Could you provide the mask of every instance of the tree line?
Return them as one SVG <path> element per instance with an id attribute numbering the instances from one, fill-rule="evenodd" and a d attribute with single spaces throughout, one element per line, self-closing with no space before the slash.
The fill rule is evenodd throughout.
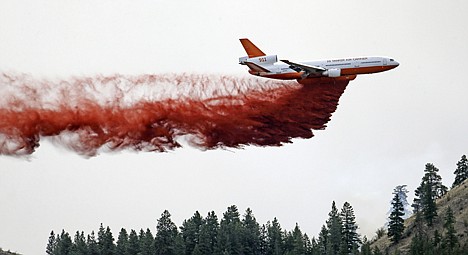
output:
<path id="1" fill-rule="evenodd" d="M 247 208 L 242 218 L 236 205 L 229 206 L 220 221 L 214 211 L 210 212 L 203 218 L 197 210 L 191 218 L 183 221 L 182 226 L 178 227 L 171 219 L 171 215 L 167 210 L 163 212 L 157 222 L 155 235 L 150 229 L 137 231 L 133 230 L 127 231 L 124 227 L 120 230 L 116 241 L 109 227 L 100 226 L 96 236 L 94 231 L 85 236 L 84 232 L 77 231 L 73 237 L 63 229 L 59 235 L 51 231 L 45 253 L 52 255 L 159 255 L 238 254 L 259 254 L 272 255 L 283 254 L 287 255 L 300 254 L 315 255 L 327 251 L 331 254 L 340 250 L 345 254 L 358 251 L 361 241 L 357 231 L 357 227 L 353 208 L 348 202 L 344 203 L 343 208 L 339 212 L 334 201 L 329 217 L 320 234 L 319 240 L 309 238 L 306 233 L 302 232 L 298 224 L 290 231 L 284 230 L 276 218 L 262 225 L 257 222 L 251 209 Z"/>
<path id="2" fill-rule="evenodd" d="M 251 209 L 247 208 L 242 217 L 236 205 L 229 206 L 220 221 L 213 210 L 203 218 L 197 210 L 191 218 L 184 220 L 179 228 L 171 219 L 171 214 L 166 209 L 157 221 L 155 235 L 150 229 L 135 231 L 122 228 L 118 234 L 116 239 L 110 228 L 101 224 L 96 236 L 94 231 L 87 235 L 77 230 L 73 237 L 63 229 L 60 234 L 51 231 L 45 252 L 50 255 L 188 255 L 211 254 L 220 255 L 229 254 L 288 255 L 344 255 L 348 254 L 363 255 L 378 255 L 385 254 L 377 248 L 371 249 L 371 243 L 365 235 L 362 239 L 357 232 L 358 227 L 352 206 L 346 201 L 340 211 L 333 200 L 330 212 L 317 237 L 310 238 L 307 234 L 302 232 L 298 224 L 290 231 L 283 229 L 276 218 L 261 225 L 257 222 Z M 417 220 L 421 226 L 420 231 L 411 244 L 411 254 L 466 254 L 464 248 L 459 245 L 453 227 L 454 221 L 453 212 L 446 212 L 445 225 L 446 233 L 432 239 L 426 234 L 423 223 L 430 228 L 437 213 L 435 200 L 447 193 L 448 189 L 442 183 L 436 167 L 428 163 L 421 184 L 416 190 L 413 205 Z M 387 234 L 394 243 L 398 243 L 404 236 L 404 206 L 406 199 L 404 185 L 394 189 Z M 457 165 L 456 176 L 453 187 L 459 185 L 468 178 L 468 164 L 465 155 Z M 441 253 L 442 249 L 448 250 L 453 253 Z M 430 247 L 432 252 L 428 253 Z"/>

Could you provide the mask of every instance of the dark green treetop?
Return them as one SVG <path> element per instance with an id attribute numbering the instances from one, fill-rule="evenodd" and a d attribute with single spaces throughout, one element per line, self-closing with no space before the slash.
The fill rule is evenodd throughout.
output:
<path id="1" fill-rule="evenodd" d="M 190 255 L 191 255 L 197 244 L 199 244 L 200 229 L 204 222 L 202 217 L 198 211 L 196 211 L 193 216 L 189 219 L 188 220 L 184 220 L 181 227 L 180 226 L 181 235 L 185 244 L 185 254 Z"/>
<path id="2" fill-rule="evenodd" d="M 328 232 L 327 249 L 326 247 L 327 253 L 328 254 L 339 254 L 342 240 L 342 233 L 343 229 L 342 220 L 336 206 L 335 201 L 333 201 L 332 204 L 332 208 L 328 215 L 329 217 L 327 221 L 326 221 Z"/>
<path id="3" fill-rule="evenodd" d="M 259 254 L 260 250 L 260 227 L 253 214 L 252 210 L 249 208 L 247 208 L 241 223 L 242 227 L 242 234 L 241 238 L 242 248 L 242 253 L 246 255 L 252 254 Z"/>
<path id="4" fill-rule="evenodd" d="M 388 231 L 387 234 L 390 239 L 393 243 L 397 243 L 402 237 L 404 229 L 404 218 L 403 220 L 404 212 L 404 208 L 398 193 L 394 193 L 394 197 L 392 201 L 392 208 L 393 208 L 389 217 Z"/>
<path id="5" fill-rule="evenodd" d="M 355 218 L 354 210 L 351 205 L 347 202 L 345 202 L 341 211 L 342 227 L 342 239 L 345 245 L 346 249 L 345 253 L 348 254 L 355 250 L 359 247 L 361 242 L 359 236 L 357 232 L 358 227 L 356 223 Z"/>
<path id="6" fill-rule="evenodd" d="M 452 188 L 453 188 L 461 184 L 464 180 L 468 179 L 468 161 L 466 155 L 463 155 L 460 160 L 460 161 L 457 162 L 457 168 L 454 173 L 455 175 L 455 179 L 453 185 L 452 183 Z"/>
<path id="7" fill-rule="evenodd" d="M 118 255 L 125 255 L 127 254 L 128 244 L 128 239 L 129 237 L 127 232 L 125 228 L 121 228 L 121 230 L 119 233 L 118 238 L 116 244 L 116 250 L 115 254 Z"/>
<path id="8" fill-rule="evenodd" d="M 428 225 L 431 226 L 435 217 L 437 216 L 437 209 L 436 205 L 435 200 L 443 196 L 447 191 L 447 187 L 442 184 L 442 178 L 438 173 L 439 169 L 432 164 L 428 162 L 425 169 L 425 174 L 422 179 L 420 186 L 415 190 L 415 196 L 413 204 L 414 212 L 417 213 L 422 213 Z"/>
<path id="9" fill-rule="evenodd" d="M 218 243 L 217 248 L 221 253 L 234 254 L 241 254 L 243 249 L 241 239 L 242 231 L 243 233 L 242 224 L 240 218 L 240 214 L 236 206 L 232 205 L 233 206 L 228 207 L 226 212 L 223 215 L 223 217 L 220 222 L 220 227 L 218 235 Z"/>
<path id="10" fill-rule="evenodd" d="M 159 219 L 156 227 L 157 231 L 155 239 L 156 251 L 156 255 L 171 255 L 176 253 L 174 253 L 176 238 L 178 234 L 177 226 L 172 222 L 170 213 L 166 209 L 162 214 L 160 219 Z"/>
<path id="11" fill-rule="evenodd" d="M 198 250 L 203 254 L 214 254 L 216 249 L 217 245 L 219 226 L 218 219 L 214 211 L 208 213 L 207 217 L 205 217 L 203 225 L 200 228 L 199 241 L 198 246 Z"/>

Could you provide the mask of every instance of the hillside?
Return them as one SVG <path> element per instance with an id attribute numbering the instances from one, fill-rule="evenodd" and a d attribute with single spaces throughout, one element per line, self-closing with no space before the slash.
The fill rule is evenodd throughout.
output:
<path id="1" fill-rule="evenodd" d="M 425 230 L 431 238 L 432 238 L 436 229 L 442 236 L 445 232 L 443 227 L 445 215 L 448 207 L 452 209 L 455 219 L 455 224 L 454 226 L 461 246 L 468 245 L 468 180 L 465 180 L 462 184 L 452 189 L 445 195 L 436 201 L 438 216 L 435 221 L 432 228 L 425 228 Z M 391 242 L 386 235 L 376 240 L 371 244 L 372 248 L 377 247 L 382 251 L 386 251 L 388 249 L 390 255 L 397 250 L 404 254 L 408 253 L 412 239 L 415 234 L 415 215 L 414 215 L 405 221 L 405 230 L 403 235 L 404 237 L 397 245 L 391 245 Z"/>
<path id="2" fill-rule="evenodd" d="M 0 255 L 20 255 L 20 254 L 8 251 L 4 251 L 4 250 L 0 248 Z"/>

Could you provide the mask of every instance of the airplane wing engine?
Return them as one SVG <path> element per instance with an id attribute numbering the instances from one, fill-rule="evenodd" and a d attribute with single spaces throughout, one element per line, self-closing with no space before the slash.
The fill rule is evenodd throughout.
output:
<path id="1" fill-rule="evenodd" d="M 337 77 L 341 76 L 341 69 L 335 68 L 331 69 L 328 69 L 324 72 L 323 73 L 324 76 L 333 77 Z"/>

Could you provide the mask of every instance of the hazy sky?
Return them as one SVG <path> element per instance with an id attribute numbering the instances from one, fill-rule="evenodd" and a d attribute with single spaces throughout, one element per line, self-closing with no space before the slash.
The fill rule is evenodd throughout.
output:
<path id="1" fill-rule="evenodd" d="M 27 73 L 39 78 L 66 78 L 73 75 L 88 76 L 99 74 L 147 74 L 173 72 L 184 72 L 245 75 L 245 67 L 238 65 L 238 58 L 246 54 L 237 39 L 247 36 L 264 51 L 292 61 L 372 55 L 391 56 L 401 63 L 399 67 L 386 73 L 360 76 L 348 86 L 326 130 L 315 132 L 316 136 L 277 148 L 247 147 L 243 149 L 203 151 L 187 147 L 167 153 L 138 153 L 126 151 L 112 154 L 104 154 L 88 159 L 45 141 L 29 160 L 0 156 L 0 247 L 28 254 L 43 254 L 50 231 L 97 230 L 101 222 L 111 227 L 116 237 L 121 227 L 128 229 L 151 228 L 154 234 L 157 220 L 165 208 L 171 212 L 173 221 L 179 225 L 197 210 L 204 216 L 213 209 L 220 219 L 227 207 L 235 203 L 242 213 L 250 206 L 260 224 L 277 217 L 285 229 L 291 230 L 297 222 L 309 236 L 317 236 L 334 200 L 340 208 L 346 200 L 354 207 L 360 234 L 371 236 L 385 222 L 392 190 L 396 185 L 407 184 L 413 199 L 413 192 L 421 180 L 425 164 L 432 161 L 439 169 L 445 185 L 451 186 L 456 163 L 462 155 L 468 153 L 468 84 L 464 68 L 468 58 L 468 36 L 466 32 L 468 5 L 466 1 L 267 1 L 125 1 L 121 0 L 85 1 L 21 1 L 0 1 L 0 72 Z"/>

